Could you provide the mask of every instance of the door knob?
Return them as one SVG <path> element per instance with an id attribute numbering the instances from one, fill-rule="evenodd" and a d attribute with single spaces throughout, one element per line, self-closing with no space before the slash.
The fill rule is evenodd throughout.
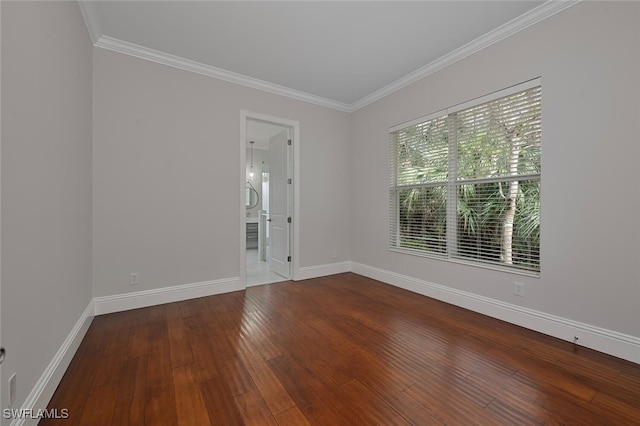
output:
<path id="1" fill-rule="evenodd" d="M 270 218 L 266 220 L 268 221 L 266 222 L 270 222 L 273 220 Z"/>
<path id="2" fill-rule="evenodd" d="M 4 347 L 0 347 L 0 365 L 4 361 L 6 353 L 5 349 Z"/>

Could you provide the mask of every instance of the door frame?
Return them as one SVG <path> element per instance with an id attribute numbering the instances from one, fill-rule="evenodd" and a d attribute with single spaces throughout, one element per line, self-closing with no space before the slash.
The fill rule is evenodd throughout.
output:
<path id="1" fill-rule="evenodd" d="M 243 288 L 247 288 L 246 267 L 246 214 L 245 195 L 246 177 L 247 121 L 252 120 L 264 122 L 290 128 L 293 134 L 291 147 L 293 152 L 292 171 L 292 188 L 293 200 L 291 216 L 292 224 L 289 235 L 290 243 L 290 251 L 292 258 L 290 270 L 290 279 L 295 281 L 299 279 L 300 273 L 300 248 L 300 225 L 300 169 L 299 165 L 300 125 L 299 121 L 292 120 L 246 110 L 240 110 L 240 184 L 239 188 L 240 208 L 240 270 L 239 279 Z"/>

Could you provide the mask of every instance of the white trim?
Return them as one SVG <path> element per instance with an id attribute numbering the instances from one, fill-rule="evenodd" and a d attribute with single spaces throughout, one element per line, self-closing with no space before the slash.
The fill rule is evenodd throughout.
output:
<path id="1" fill-rule="evenodd" d="M 389 271 L 358 263 L 352 261 L 351 266 L 352 272 L 423 295 L 517 325 L 573 343 L 574 336 L 578 336 L 580 345 L 640 364 L 640 338 L 546 313 L 470 293 Z"/>
<path id="2" fill-rule="evenodd" d="M 238 277 L 180 285 L 149 290 L 99 297 L 94 297 L 95 315 L 99 315 L 169 303 L 207 296 L 242 290 L 244 290 L 244 286 L 240 284 L 240 281 Z"/>
<path id="3" fill-rule="evenodd" d="M 303 280 L 338 274 L 342 273 L 351 272 L 351 261 L 346 261 L 344 262 L 334 263 L 321 265 L 317 265 L 308 267 L 301 267 L 298 276 L 295 280 Z"/>
<path id="4" fill-rule="evenodd" d="M 78 0 L 82 14 L 92 40 L 95 46 L 218 79 L 321 106 L 345 112 L 353 112 L 424 78 L 491 45 L 556 14 L 578 3 L 583 0 L 550 0 L 430 63 L 351 104 L 340 102 L 239 74 L 169 54 L 103 35 L 95 9 L 92 1 Z"/>
<path id="5" fill-rule="evenodd" d="M 23 410 L 31 410 L 35 412 L 46 409 L 48 404 L 52 397 L 78 348 L 84 337 L 93 319 L 94 313 L 94 302 L 91 300 L 65 340 L 27 397 L 21 408 Z M 15 426 L 27 424 L 34 425 L 38 424 L 38 419 L 23 419 L 16 418 L 11 422 L 11 426 Z"/>
<path id="6" fill-rule="evenodd" d="M 225 81 L 283 96 L 297 100 L 345 112 L 350 111 L 350 105 L 297 90 L 264 81 L 187 59 L 106 36 L 102 36 L 96 41 L 95 46 L 180 69 L 215 78 Z"/>
<path id="7" fill-rule="evenodd" d="M 426 65 L 398 80 L 372 93 L 349 105 L 349 112 L 353 112 L 408 86 L 436 72 L 496 43 L 572 6 L 577 4 L 582 0 L 570 0 L 566 1 L 548 0 L 547 2 L 489 32 L 449 53 Z"/>
<path id="8" fill-rule="evenodd" d="M 90 0 L 77 0 L 84 21 L 93 44 L 95 45 L 98 41 L 102 35 L 102 31 L 99 22 L 98 16 L 94 6 L 94 2 Z"/>

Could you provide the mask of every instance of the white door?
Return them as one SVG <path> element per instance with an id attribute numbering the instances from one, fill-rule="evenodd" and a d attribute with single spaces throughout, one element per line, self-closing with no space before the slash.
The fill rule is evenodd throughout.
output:
<path id="1" fill-rule="evenodd" d="M 284 130 L 269 140 L 269 216 L 268 220 L 269 232 L 269 252 L 268 260 L 271 271 L 286 278 L 290 278 L 289 237 L 289 193 L 287 180 L 288 176 L 288 131 Z"/>

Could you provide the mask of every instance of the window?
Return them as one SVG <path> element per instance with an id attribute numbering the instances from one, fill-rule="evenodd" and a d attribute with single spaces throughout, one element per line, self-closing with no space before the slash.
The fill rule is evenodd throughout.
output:
<path id="1" fill-rule="evenodd" d="M 540 272 L 540 190 L 541 168 L 541 82 L 537 79 L 491 95 L 463 104 L 391 129 L 390 248 L 394 250 L 480 264 L 532 273 Z"/>

